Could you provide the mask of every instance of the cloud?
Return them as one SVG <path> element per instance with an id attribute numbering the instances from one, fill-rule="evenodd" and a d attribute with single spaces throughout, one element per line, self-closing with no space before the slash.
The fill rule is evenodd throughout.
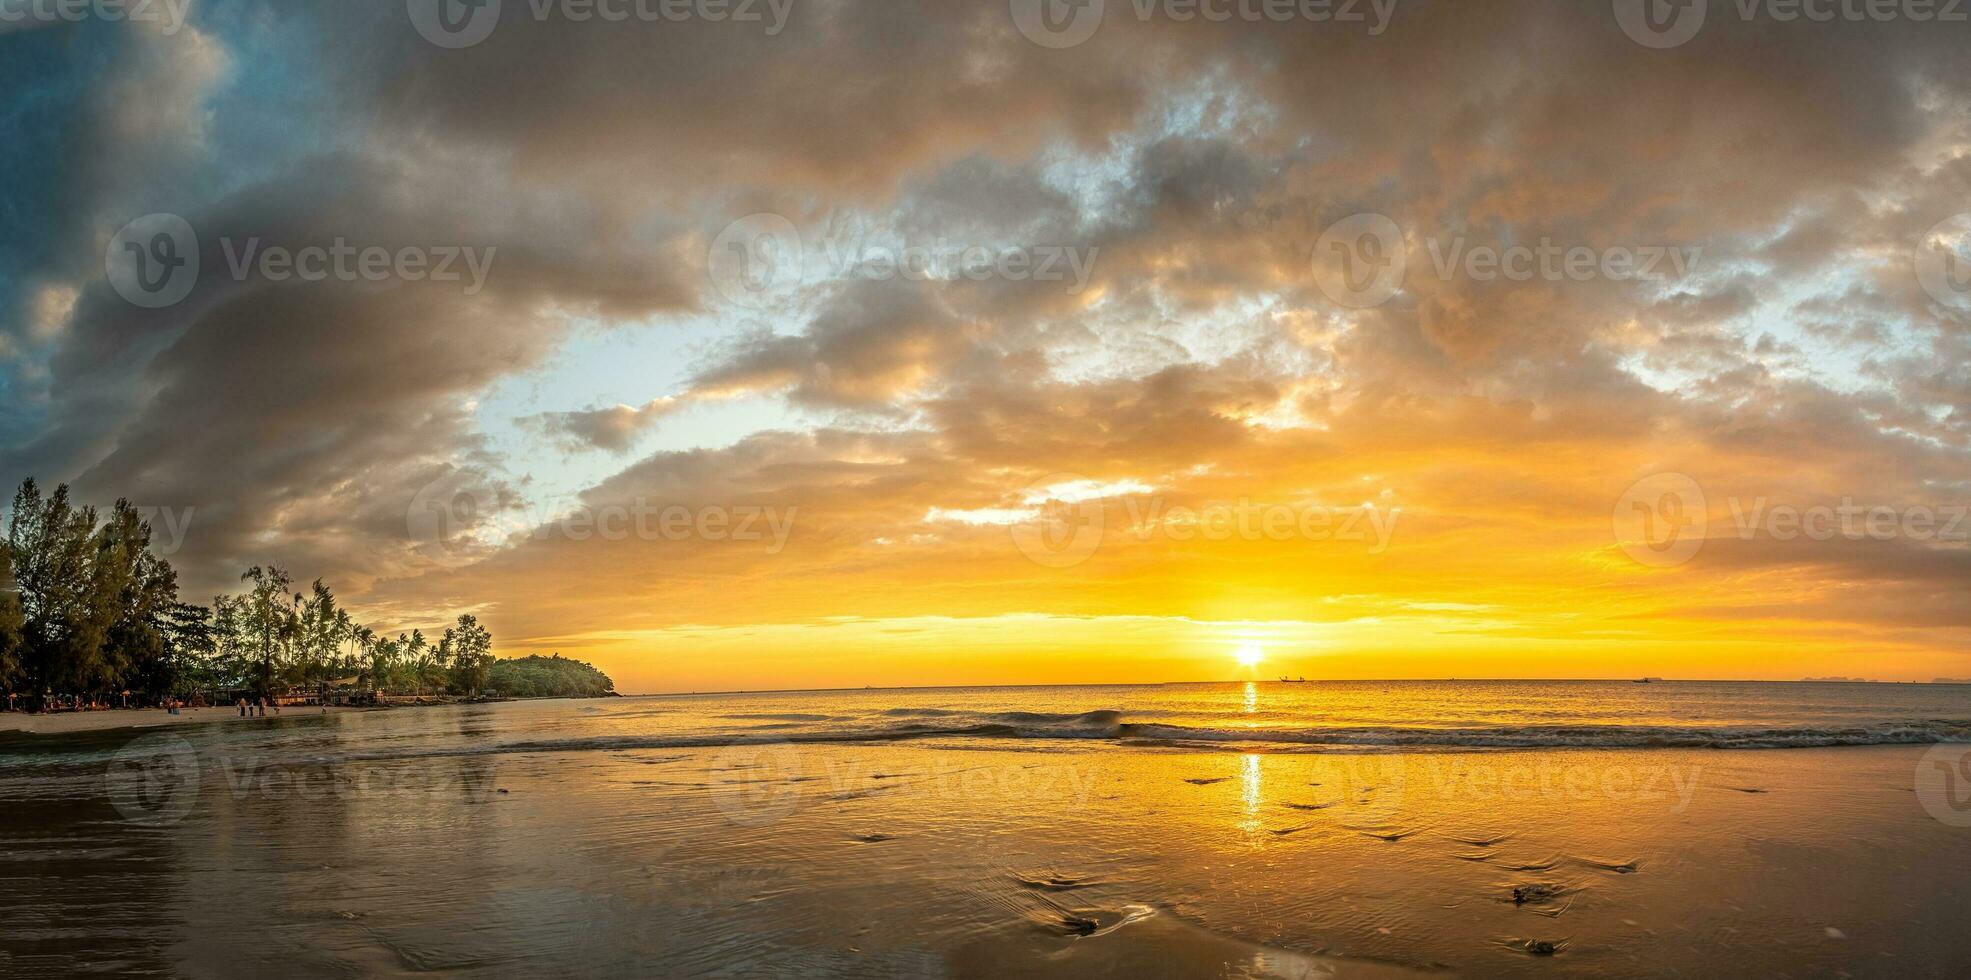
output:
<path id="1" fill-rule="evenodd" d="M 620 405 L 592 410 L 543 413 L 517 420 L 522 424 L 560 441 L 569 448 L 591 448 L 620 453 L 630 451 L 638 437 L 662 418 L 675 412 L 681 405 L 678 397 L 661 397 L 641 406 Z"/>
<path id="2" fill-rule="evenodd" d="M 1953 35 L 1914 24 L 1712 23 L 1684 48 L 1653 52 L 1625 38 L 1606 9 L 1556 2 L 1407 6 L 1374 38 L 1340 24 L 1179 22 L 1113 10 L 1098 36 L 1070 51 L 1030 44 L 994 5 L 800 3 L 782 32 L 728 22 L 583 23 L 512 3 L 483 44 L 443 51 L 419 36 L 397 6 L 312 2 L 251 11 L 211 2 L 174 36 L 97 23 L 5 35 L 1 156 L 14 180 L 0 214 L 0 477 L 74 480 L 85 495 L 197 510 L 179 562 L 194 588 L 222 588 L 243 564 L 273 560 L 341 580 L 370 610 L 406 621 L 463 602 L 526 642 L 582 641 L 634 656 L 610 631 L 811 621 L 829 615 L 1373 619 L 1448 603 L 1487 609 L 1484 631 L 1554 640 L 1636 630 L 1659 650 L 1698 636 L 1748 642 L 1785 624 L 1937 657 L 1964 638 L 1944 599 L 1962 554 L 1947 547 L 1717 545 L 1683 568 L 1653 575 L 1611 556 L 1610 517 L 1625 488 L 1650 472 L 1688 472 L 1718 499 L 1949 504 L 1971 491 L 1971 311 L 1927 292 L 1911 270 L 1915 247 L 1971 192 L 1971 76 Z M 1394 546 L 1376 557 L 1326 541 L 1135 540 L 1129 494 L 1102 504 L 1113 544 L 1067 575 L 1028 562 L 1000 524 L 930 520 L 928 514 L 1016 512 L 1031 481 L 1061 475 L 1152 489 L 1165 507 L 1233 501 L 1403 508 Z M 242 244 L 295 249 L 341 240 L 392 250 L 467 247 L 491 257 L 482 290 L 429 281 L 295 281 L 229 272 Z M 104 279 L 104 249 L 124 221 L 157 211 L 182 215 L 199 231 L 202 277 L 185 302 L 157 312 L 125 304 Z M 712 540 L 604 541 L 561 533 L 559 510 L 770 507 L 800 515 L 782 551 Z M 799 283 L 759 308 L 730 303 L 710 277 L 706 250 L 730 221 L 780 213 L 803 239 Z M 1343 308 L 1319 288 L 1316 244 L 1336 221 L 1373 212 L 1396 224 L 1407 273 L 1386 304 Z M 1570 250 L 1687 249 L 1695 264 L 1668 277 L 1476 275 L 1442 257 L 1547 244 Z M 868 257 L 914 246 L 1022 254 L 1074 249 L 1077 276 L 879 273 Z M 435 493 L 483 496 L 468 560 L 429 561 L 406 516 Z M 692 356 L 676 376 L 609 359 L 661 343 Z"/>

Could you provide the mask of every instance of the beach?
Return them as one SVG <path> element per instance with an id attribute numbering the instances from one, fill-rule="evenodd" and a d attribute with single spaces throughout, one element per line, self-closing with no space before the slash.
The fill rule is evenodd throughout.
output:
<path id="1" fill-rule="evenodd" d="M 1970 745 L 1894 741 L 1781 749 L 1567 745 L 1372 747 L 1264 739 L 1297 732 L 1255 727 L 1242 742 L 1171 736 L 1173 709 L 1259 717 L 1325 697 L 1345 719 L 1351 694 L 1226 686 L 1184 691 L 1093 689 L 748 696 L 466 705 L 152 731 L 0 737 L 0 848 L 10 886 L 0 896 L 0 967 L 15 976 L 116 968 L 191 975 L 730 976 L 955 977 L 1034 976 L 1271 977 L 1795 975 L 1952 976 L 1970 961 L 1970 818 L 1924 783 L 1929 762 Z M 1617 697 L 1756 706 L 1763 693 L 1583 689 L 1546 697 L 1549 714 L 1573 697 L 1589 712 Z M 1029 706 L 1116 705 L 1082 712 L 980 710 L 1013 699 Z M 1871 723 L 1809 731 L 1903 735 Z M 1538 726 L 1557 742 L 1583 725 Z M 1443 696 L 1399 690 L 1389 702 Z"/>

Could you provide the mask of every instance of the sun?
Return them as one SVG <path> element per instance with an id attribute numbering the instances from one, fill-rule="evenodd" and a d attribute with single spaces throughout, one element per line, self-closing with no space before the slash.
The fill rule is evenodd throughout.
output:
<path id="1" fill-rule="evenodd" d="M 1235 654 L 1236 662 L 1245 667 L 1254 667 L 1261 663 L 1263 656 L 1263 649 L 1258 644 L 1245 644 L 1238 648 Z"/>

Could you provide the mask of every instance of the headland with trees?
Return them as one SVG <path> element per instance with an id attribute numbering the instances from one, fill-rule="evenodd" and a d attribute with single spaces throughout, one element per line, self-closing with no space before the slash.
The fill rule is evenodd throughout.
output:
<path id="1" fill-rule="evenodd" d="M 462 615 L 433 640 L 417 628 L 390 636 L 358 622 L 321 579 L 302 590 L 283 568 L 256 565 L 241 576 L 242 591 L 199 605 L 181 601 L 176 570 L 153 551 L 151 529 L 130 501 L 118 500 L 107 515 L 72 503 L 66 485 L 46 494 L 31 478 L 14 494 L 0 551 L 0 710 L 55 710 L 71 707 L 133 707 L 177 703 L 229 704 L 240 698 L 334 698 L 371 703 L 389 696 L 471 698 L 500 697 L 597 697 L 615 694 L 610 679 L 587 664 L 559 657 L 496 658 L 492 634 L 471 614 Z"/>

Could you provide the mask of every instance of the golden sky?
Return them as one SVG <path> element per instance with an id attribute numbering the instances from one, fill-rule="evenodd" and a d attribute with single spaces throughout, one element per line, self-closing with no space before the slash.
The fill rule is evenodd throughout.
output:
<path id="1" fill-rule="evenodd" d="M 0 293 L 0 477 L 69 481 L 92 502 L 124 497 L 186 520 L 170 551 L 193 598 L 227 588 L 253 563 L 329 579 L 378 628 L 402 629 L 478 613 L 508 655 L 555 651 L 596 661 L 628 692 L 918 684 L 1156 681 L 1262 677 L 1971 677 L 1970 500 L 1971 63 L 1941 24 L 1757 23 L 1718 10 L 1682 43 L 1642 44 L 1605 3 L 1396 4 L 1386 23 L 1178 21 L 1114 2 L 1090 36 L 1038 36 L 1004 4 L 795 2 L 785 23 L 584 23 L 510 13 L 484 38 L 441 47 L 392 5 L 298 4 L 256 13 L 199 3 L 182 29 L 53 27 L 7 35 L 49 115 L 0 151 L 36 233 L 8 235 Z M 476 250 L 484 279 L 294 280 L 229 262 L 242 242 L 291 249 L 331 245 Z M 186 299 L 157 309 L 127 303 L 104 273 L 126 222 L 158 212 L 184 216 L 203 266 Z"/>

